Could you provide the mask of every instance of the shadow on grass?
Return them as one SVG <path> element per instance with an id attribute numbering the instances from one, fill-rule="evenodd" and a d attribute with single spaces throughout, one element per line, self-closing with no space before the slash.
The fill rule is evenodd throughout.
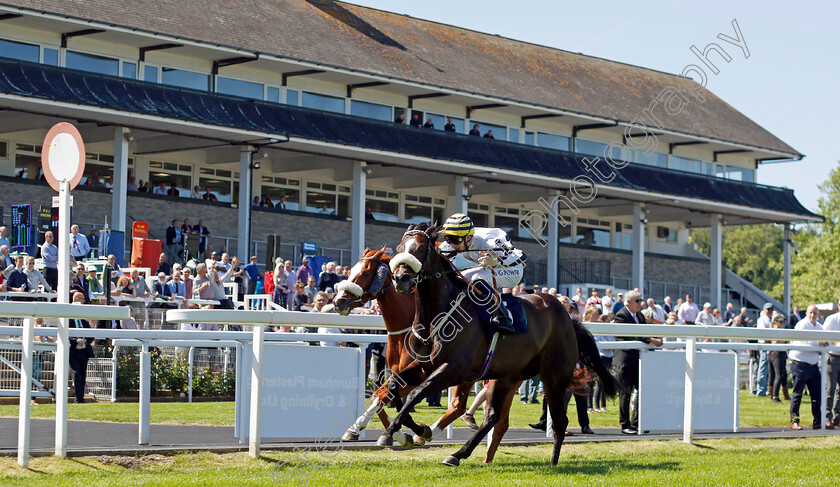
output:
<path id="1" fill-rule="evenodd" d="M 523 469 L 527 469 L 539 474 L 551 475 L 559 472 L 565 474 L 584 474 L 591 475 L 606 474 L 615 475 L 623 472 L 646 471 L 667 471 L 672 472 L 681 468 L 680 462 L 675 461 L 641 462 L 630 459 L 598 459 L 570 458 L 566 461 L 561 457 L 557 466 L 551 467 L 548 457 L 544 460 L 526 460 L 512 456 L 502 462 L 484 465 L 479 458 L 475 466 L 488 467 L 494 469 L 494 474 L 503 475 L 507 474 L 514 475 Z M 462 467 L 468 465 L 462 463 Z"/>

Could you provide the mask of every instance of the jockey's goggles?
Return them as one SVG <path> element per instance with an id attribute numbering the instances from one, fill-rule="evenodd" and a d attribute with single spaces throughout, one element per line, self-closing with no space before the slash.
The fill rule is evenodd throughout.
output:
<path id="1" fill-rule="evenodd" d="M 446 242 L 452 245 L 456 245 L 460 244 L 464 241 L 465 237 L 464 236 L 450 235 L 445 235 L 444 238 L 445 242 Z"/>

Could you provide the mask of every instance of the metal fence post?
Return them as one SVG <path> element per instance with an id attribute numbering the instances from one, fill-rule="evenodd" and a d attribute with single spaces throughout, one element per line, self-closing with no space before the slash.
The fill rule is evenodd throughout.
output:
<path id="1" fill-rule="evenodd" d="M 263 360 L 264 344 L 264 325 L 255 322 L 253 329 L 252 363 L 251 372 L 251 390 L 249 432 L 249 456 L 252 458 L 259 458 L 260 447 L 261 412 Z"/>
<path id="2" fill-rule="evenodd" d="M 140 358 L 140 373 L 139 396 L 139 430 L 138 443 L 144 445 L 149 443 L 150 404 L 151 360 L 151 356 L 147 344 L 143 343 Z"/>
<path id="3" fill-rule="evenodd" d="M 20 373 L 20 387 L 18 447 L 17 461 L 20 466 L 26 468 L 29 462 L 30 436 L 30 408 L 32 380 L 33 347 L 34 331 L 34 320 L 31 316 L 23 319 L 22 349 Z"/>
<path id="4" fill-rule="evenodd" d="M 111 402 L 114 403 L 117 401 L 117 382 L 118 360 L 118 346 L 113 346 L 112 363 L 112 373 L 111 396 Z"/>
<path id="5" fill-rule="evenodd" d="M 825 352 L 820 352 L 820 395 L 821 399 L 820 403 L 821 419 L 820 423 L 822 431 L 826 429 L 826 422 L 827 396 L 826 392 L 827 386 L 827 362 L 828 354 Z"/>
<path id="6" fill-rule="evenodd" d="M 696 341 L 695 337 L 687 337 L 686 342 L 686 353 L 685 358 L 686 362 L 685 371 L 685 389 L 684 412 L 684 424 L 683 441 L 690 444 L 693 444 L 694 420 L 694 384 L 696 357 Z"/>
<path id="7" fill-rule="evenodd" d="M 192 403 L 193 395 L 193 379 L 194 357 L 194 347 L 190 347 L 188 354 L 188 402 Z"/>

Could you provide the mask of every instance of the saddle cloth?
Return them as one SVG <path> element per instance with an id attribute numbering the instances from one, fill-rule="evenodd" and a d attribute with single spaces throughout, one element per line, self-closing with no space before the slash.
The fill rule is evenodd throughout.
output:
<path id="1" fill-rule="evenodd" d="M 507 310 L 511 313 L 514 324 L 515 334 L 520 334 L 528 332 L 527 318 L 521 300 L 511 294 L 501 294 L 501 297 Z M 485 327 L 491 333 L 495 331 L 490 323 L 491 316 L 489 312 L 490 306 L 484 306 L 476 305 L 478 314 Z"/>

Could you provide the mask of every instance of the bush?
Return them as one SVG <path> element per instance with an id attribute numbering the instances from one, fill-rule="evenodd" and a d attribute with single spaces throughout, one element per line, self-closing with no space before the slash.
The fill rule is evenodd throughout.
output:
<path id="1" fill-rule="evenodd" d="M 153 395 L 160 391 L 170 391 L 175 394 L 187 393 L 189 382 L 189 364 L 187 356 L 171 356 L 161 355 L 159 349 L 151 349 L 151 386 Z M 193 396 L 232 396 L 235 392 L 235 374 L 226 372 L 222 373 L 215 373 L 208 367 L 193 369 Z M 139 350 L 135 349 L 126 353 L 121 353 L 117 361 L 117 393 L 135 392 L 139 390 Z"/>

